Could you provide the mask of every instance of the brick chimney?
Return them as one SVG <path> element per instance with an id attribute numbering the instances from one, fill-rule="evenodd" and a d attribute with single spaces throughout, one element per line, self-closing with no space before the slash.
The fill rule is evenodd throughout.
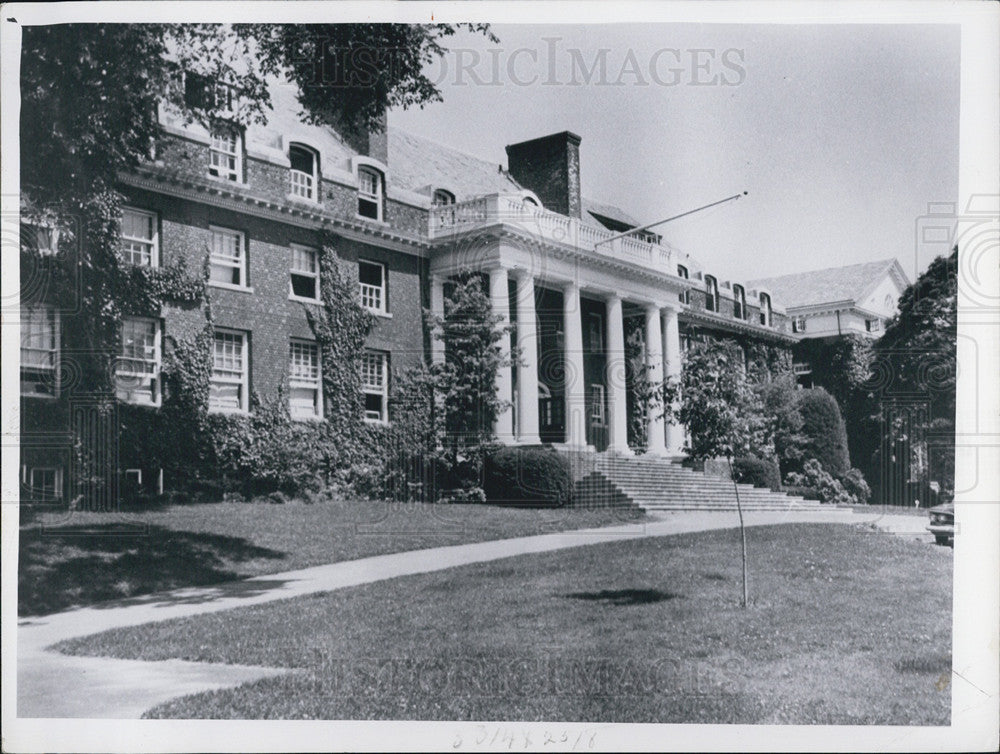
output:
<path id="1" fill-rule="evenodd" d="M 511 175 L 522 185 L 535 193 L 546 208 L 565 215 L 580 218 L 582 210 L 580 184 L 579 148 L 581 136 L 566 131 L 507 146 L 508 168 Z"/>
<path id="2" fill-rule="evenodd" d="M 381 131 L 375 131 L 359 128 L 354 124 L 342 122 L 336 126 L 336 130 L 348 144 L 360 154 L 378 160 L 384 164 L 388 165 L 388 149 L 387 118 L 384 111 L 380 119 Z"/>

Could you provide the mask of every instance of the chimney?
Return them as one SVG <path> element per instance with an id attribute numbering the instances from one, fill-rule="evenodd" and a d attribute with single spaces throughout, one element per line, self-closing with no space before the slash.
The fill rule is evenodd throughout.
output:
<path id="1" fill-rule="evenodd" d="M 349 146 L 360 154 L 378 160 L 384 164 L 388 165 L 388 144 L 387 121 L 386 113 L 384 111 L 380 118 L 380 130 L 369 130 L 356 124 L 342 121 L 335 128 Z"/>
<path id="2" fill-rule="evenodd" d="M 582 210 L 580 184 L 579 146 L 582 137 L 567 131 L 507 146 L 508 170 L 515 180 L 535 193 L 546 208 L 565 215 L 580 218 Z"/>

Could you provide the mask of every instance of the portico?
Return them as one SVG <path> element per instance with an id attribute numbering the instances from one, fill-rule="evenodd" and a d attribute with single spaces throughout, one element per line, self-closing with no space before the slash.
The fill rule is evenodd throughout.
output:
<path id="1" fill-rule="evenodd" d="M 680 294 L 689 283 L 675 275 L 674 249 L 629 238 L 616 239 L 627 243 L 602 244 L 602 230 L 500 194 L 476 200 L 482 212 L 470 213 L 461 205 L 444 208 L 434 234 L 439 240 L 431 256 L 431 307 L 435 314 L 442 316 L 445 279 L 470 272 L 487 275 L 491 304 L 503 323 L 512 323 L 519 355 L 514 365 L 497 371 L 497 392 L 511 406 L 497 417 L 495 432 L 501 443 L 532 445 L 548 440 L 573 450 L 596 449 L 628 454 L 629 401 L 626 380 L 625 310 L 643 313 L 642 339 L 648 376 L 654 382 L 679 373 L 681 356 L 677 320 Z M 662 456 L 680 456 L 684 429 L 665 423 L 658 409 L 646 415 L 646 453 Z M 440 347 L 431 354 L 437 359 L 445 357 Z"/>

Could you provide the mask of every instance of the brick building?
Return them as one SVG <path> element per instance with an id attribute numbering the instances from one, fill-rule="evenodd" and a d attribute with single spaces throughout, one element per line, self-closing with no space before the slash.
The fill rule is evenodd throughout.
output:
<path id="1" fill-rule="evenodd" d="M 329 128 L 300 123 L 292 88 L 276 87 L 273 113 L 265 126 L 209 131 L 160 109 L 164 140 L 151 160 L 120 180 L 127 201 L 122 220 L 122 258 L 131 265 L 166 268 L 183 260 L 189 270 L 206 269 L 214 329 L 210 411 L 248 412 L 252 393 L 272 397 L 284 385 L 294 419 L 323 421 L 320 353 L 307 313 L 319 304 L 318 264 L 324 239 L 331 239 L 342 270 L 357 280 L 359 301 L 376 315 L 363 363 L 366 421 L 391 422 L 388 385 L 394 371 L 423 359 L 444 359 L 440 344 L 424 331 L 421 308 L 442 312 L 447 278 L 470 271 L 486 273 L 494 308 L 515 325 L 522 363 L 500 370 L 497 388 L 514 406 L 499 417 L 495 433 L 502 442 L 628 452 L 628 398 L 624 376 L 626 332 L 639 331 L 653 376 L 680 372 L 682 347 L 693 338 L 733 337 L 749 352 L 755 344 L 786 351 L 796 339 L 781 303 L 766 287 L 726 280 L 726 275 L 678 251 L 653 232 L 618 235 L 641 225 L 624 210 L 580 196 L 580 136 L 564 132 L 509 146 L 507 169 L 401 131 L 346 137 Z M 22 428 L 22 478 L 26 499 L 72 497 L 71 438 L 89 411 L 68 378 L 60 323 L 69 315 L 43 293 L 25 300 L 22 319 L 22 412 L 35 418 Z M 118 401 L 157 411 L 163 398 L 159 374 L 165 350 L 202 330 L 206 318 L 200 307 L 165 304 L 156 317 L 126 317 L 121 324 L 121 350 L 113 366 Z M 173 481 L 117 449 L 106 463 L 123 480 L 169 489 Z M 684 432 L 651 415 L 643 438 L 651 454 L 680 456 Z M 46 255 L 46 228 L 31 228 L 26 237 Z"/>

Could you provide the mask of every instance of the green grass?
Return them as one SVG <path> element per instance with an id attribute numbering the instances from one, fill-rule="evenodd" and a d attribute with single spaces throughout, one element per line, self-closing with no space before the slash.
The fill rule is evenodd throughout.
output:
<path id="1" fill-rule="evenodd" d="M 41 615 L 75 607 L 181 587 L 207 585 L 246 577 L 401 551 L 643 520 L 641 514 L 623 510 L 523 509 L 481 505 L 441 505 L 330 501 L 308 505 L 300 502 L 281 505 L 234 503 L 181 505 L 143 512 L 113 513 L 80 512 L 42 515 L 21 527 L 18 575 L 19 615 Z"/>
<path id="2" fill-rule="evenodd" d="M 843 525 L 796 524 L 749 529 L 752 607 L 741 610 L 738 532 L 729 530 L 601 544 L 468 566 L 254 607 L 112 631 L 63 643 L 57 648 L 68 653 L 157 660 L 169 658 L 288 667 L 299 671 L 230 689 L 179 698 L 149 711 L 150 717 L 249 718 L 528 720 L 831 724 L 948 724 L 950 718 L 951 550 Z"/>

